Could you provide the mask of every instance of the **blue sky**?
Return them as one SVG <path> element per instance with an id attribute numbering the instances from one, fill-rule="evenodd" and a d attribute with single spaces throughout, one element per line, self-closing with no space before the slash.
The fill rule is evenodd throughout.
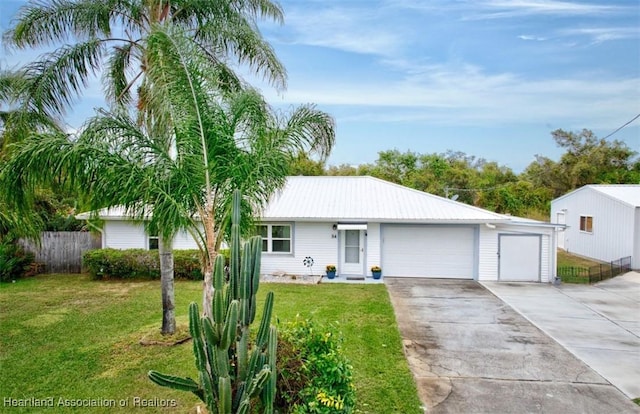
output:
<path id="1" fill-rule="evenodd" d="M 410 150 L 421 153 L 460 151 L 509 166 L 519 173 L 539 154 L 557 159 L 561 153 L 549 133 L 558 128 L 569 130 L 591 129 L 602 138 L 640 113 L 640 3 L 636 0 L 563 1 L 519 0 L 282 0 L 286 24 L 260 23 L 261 30 L 288 70 L 288 89 L 281 93 L 255 79 L 250 79 L 275 107 L 284 109 L 303 103 L 314 103 L 335 117 L 337 124 L 337 142 L 328 164 L 357 164 L 375 161 L 378 152 L 387 149 Z M 94 107 L 101 106 L 99 81 L 85 93 L 86 99 L 69 115 L 69 126 L 78 128 Z M 640 123 L 639 119 L 610 138 L 625 141 L 630 148 L 640 151 Z M 0 6 L 0 23 L 3 32 L 22 0 L 3 0 Z M 38 53 L 9 54 L 3 49 L 0 53 L 0 66 L 11 66 Z"/>

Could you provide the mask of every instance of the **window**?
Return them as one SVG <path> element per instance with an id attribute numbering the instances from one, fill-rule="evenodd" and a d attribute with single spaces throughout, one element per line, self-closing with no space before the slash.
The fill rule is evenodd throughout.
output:
<path id="1" fill-rule="evenodd" d="M 591 216 L 580 216 L 580 231 L 591 233 L 593 232 L 593 217 Z"/>
<path id="2" fill-rule="evenodd" d="M 148 246 L 149 250 L 158 250 L 159 248 L 159 239 L 157 235 L 153 236 L 149 236 L 148 241 Z"/>
<path id="3" fill-rule="evenodd" d="M 291 225 L 287 224 L 265 224 L 257 226 L 257 234 L 263 238 L 262 243 L 262 251 L 270 253 L 291 253 Z"/>

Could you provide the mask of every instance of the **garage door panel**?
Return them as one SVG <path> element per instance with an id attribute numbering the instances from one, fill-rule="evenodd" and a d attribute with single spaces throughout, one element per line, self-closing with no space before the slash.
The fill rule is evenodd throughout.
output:
<path id="1" fill-rule="evenodd" d="M 474 272 L 475 233 L 473 227 L 433 226 L 389 226 L 383 229 L 383 271 L 386 276 L 451 278 L 459 278 L 472 279 Z"/>

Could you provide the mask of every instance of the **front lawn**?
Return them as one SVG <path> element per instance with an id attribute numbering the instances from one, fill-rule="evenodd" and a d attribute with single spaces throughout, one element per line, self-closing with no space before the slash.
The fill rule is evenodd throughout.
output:
<path id="1" fill-rule="evenodd" d="M 197 378 L 193 360 L 191 341 L 177 346 L 141 346 L 138 340 L 160 326 L 160 282 L 96 282 L 83 275 L 44 275 L 0 286 L 0 390 L 1 412 L 14 413 L 37 412 L 65 412 L 102 413 L 119 412 L 182 413 L 192 411 L 199 401 L 194 395 L 156 386 L 145 376 L 149 369 Z M 324 323 L 337 323 L 345 338 L 344 348 L 354 367 L 358 402 L 357 413 L 422 413 L 415 386 L 403 354 L 401 341 L 386 290 L 384 285 L 323 284 L 319 285 L 261 284 L 260 302 L 269 289 L 275 292 L 274 315 L 282 322 L 294 319 L 297 314 Z M 201 282 L 176 282 L 176 309 L 179 322 L 185 323 L 189 301 L 201 302 Z M 36 404 L 53 404 L 52 408 L 33 407 Z M 161 407 L 175 402 L 175 407 Z M 22 403 L 32 407 L 18 407 Z"/>

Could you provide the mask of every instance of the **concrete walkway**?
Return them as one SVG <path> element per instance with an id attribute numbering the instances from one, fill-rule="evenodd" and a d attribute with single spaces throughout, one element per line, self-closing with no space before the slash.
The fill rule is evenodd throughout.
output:
<path id="1" fill-rule="evenodd" d="M 416 381 L 426 413 L 558 413 L 567 414 L 590 413 L 640 413 L 640 408 L 607 381 L 478 283 L 473 281 L 387 278 L 385 282 L 391 298 L 402 337 L 406 356 Z"/>
<path id="2" fill-rule="evenodd" d="M 634 272 L 592 285 L 561 284 L 557 287 L 546 284 L 484 282 L 484 286 L 614 385 L 630 398 L 640 398 L 640 274 Z"/>

